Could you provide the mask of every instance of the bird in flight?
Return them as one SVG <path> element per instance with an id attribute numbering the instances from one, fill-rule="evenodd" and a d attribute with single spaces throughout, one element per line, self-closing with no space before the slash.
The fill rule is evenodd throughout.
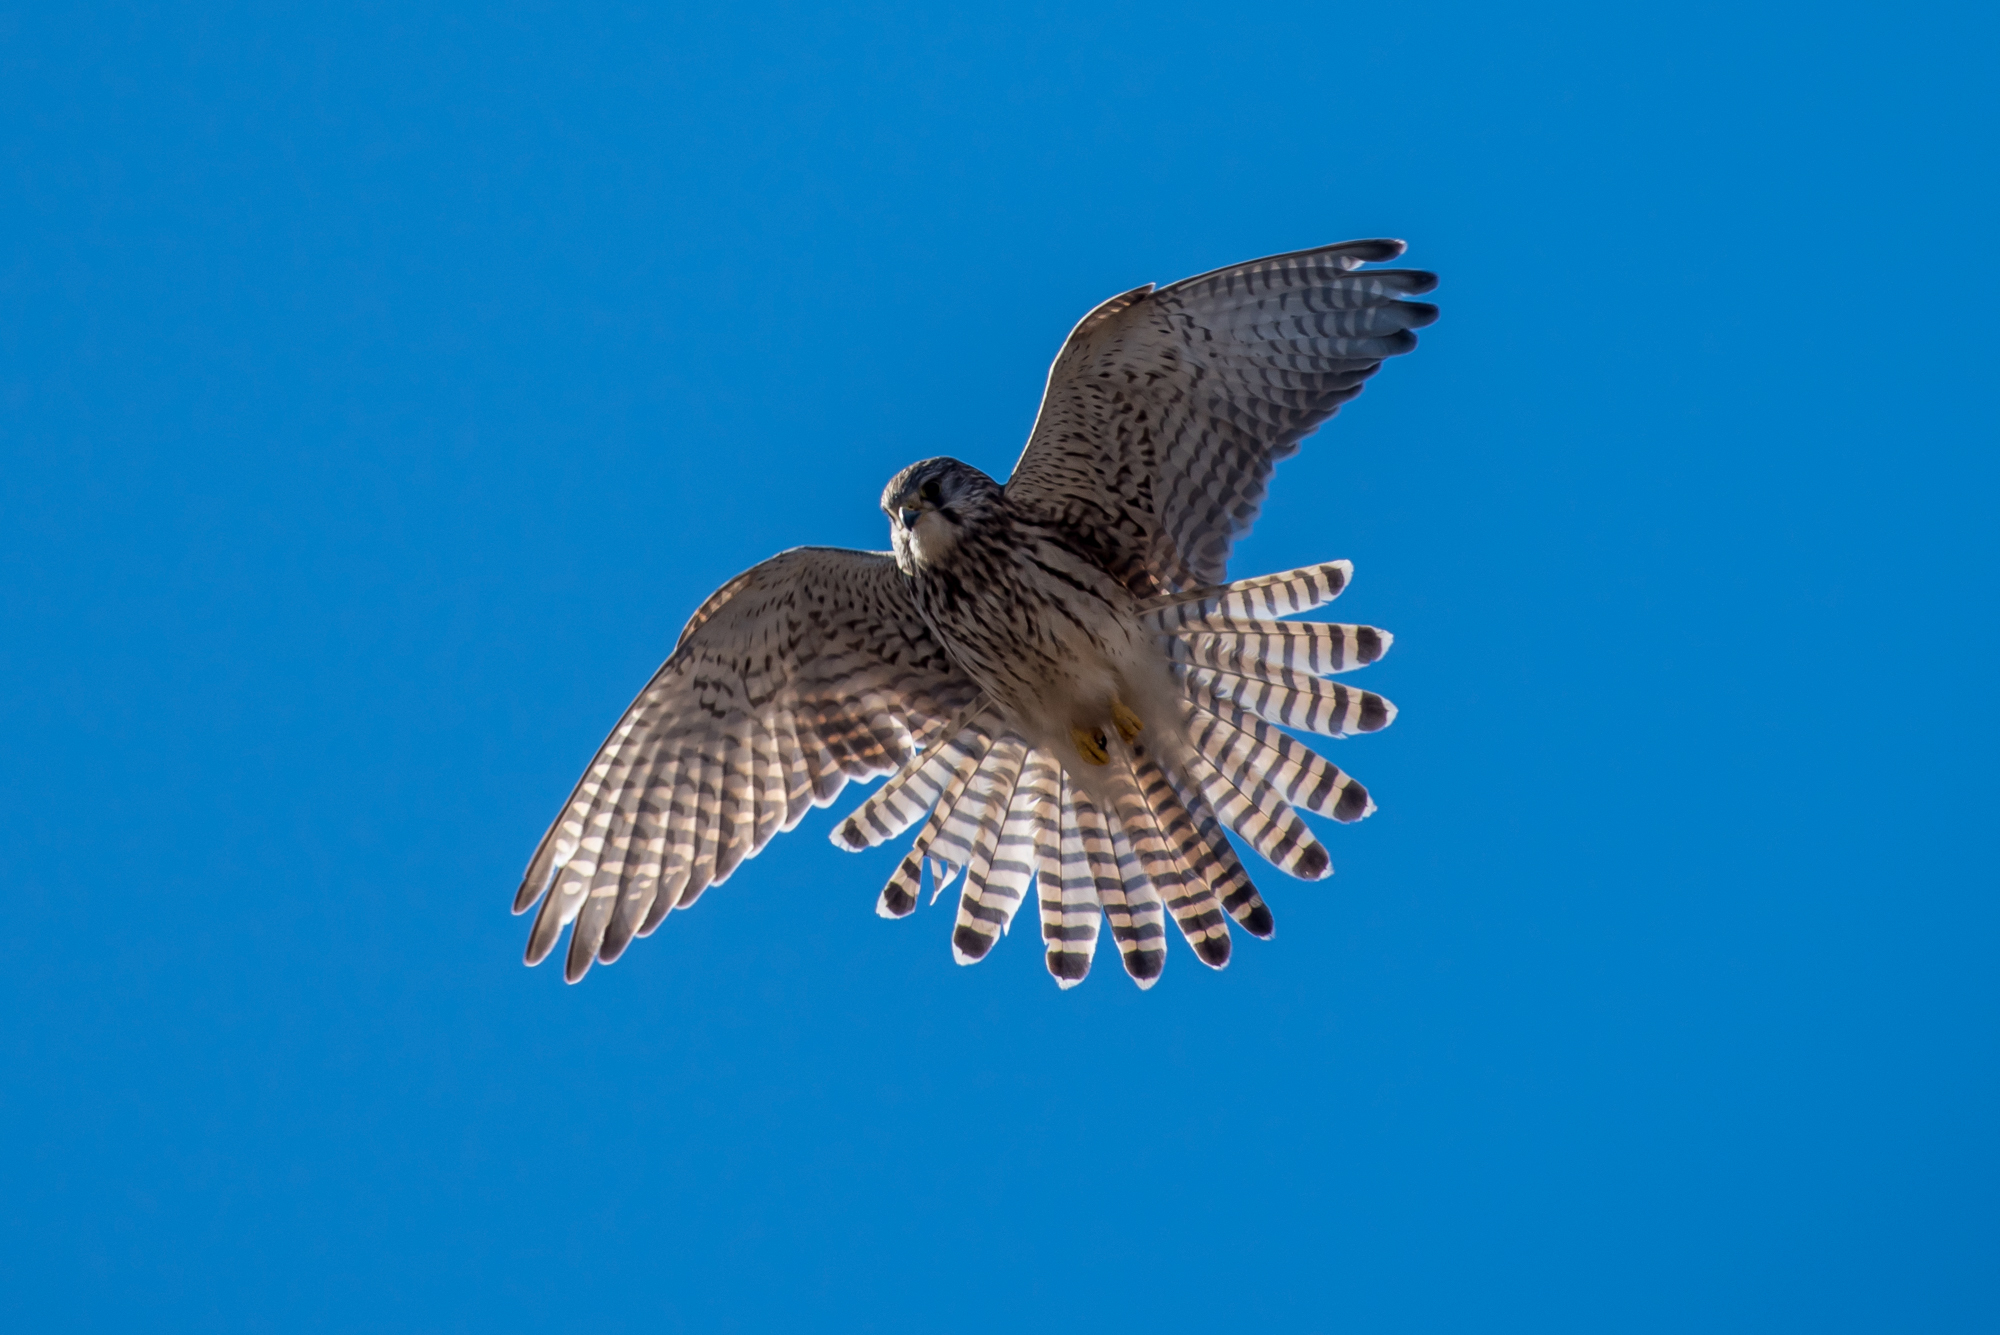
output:
<path id="1" fill-rule="evenodd" d="M 1110 298 L 1083 317 L 1059 350 L 1025 451 L 1005 484 L 954 458 L 921 460 L 892 477 L 883 494 L 892 552 L 802 546 L 734 577 L 696 609 L 668 658 L 616 725 L 535 850 L 513 904 L 518 915 L 540 903 L 525 950 L 530 966 L 546 958 L 570 926 L 564 976 L 573 983 L 684 908 L 852 779 L 890 777 L 832 832 L 836 846 L 858 851 L 922 827 L 876 902 L 879 915 L 900 918 L 962 877 L 951 946 L 961 964 L 984 958 L 1031 894 L 1037 900 L 1048 971 L 1065 988 L 1085 978 L 1106 919 L 1126 972 L 1144 989 L 1163 972 L 1169 916 L 1202 962 L 1219 969 L 1231 956 L 1230 922 L 1268 938 L 1273 919 L 1225 832 L 1300 879 L 1329 875 L 1329 856 L 1298 810 L 1352 823 L 1375 810 L 1365 788 L 1284 729 L 1339 737 L 1386 727 L 1396 712 L 1381 696 L 1327 679 L 1380 658 L 1392 637 L 1368 626 L 1286 620 L 1337 598 L 1352 574 L 1345 560 L 1225 583 L 1229 547 L 1257 516 L 1273 469 L 1436 318 L 1430 272 L 1361 266 L 1400 257 L 1402 241 L 1363 239 L 1260 259 Z"/>

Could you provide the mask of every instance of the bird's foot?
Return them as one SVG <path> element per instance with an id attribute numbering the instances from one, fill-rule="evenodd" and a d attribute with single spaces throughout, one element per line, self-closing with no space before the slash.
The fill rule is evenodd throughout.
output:
<path id="1" fill-rule="evenodd" d="M 1087 763 L 1101 766 L 1109 763 L 1107 741 L 1101 729 L 1073 727 L 1071 731 L 1072 740 L 1078 751 Z"/>
<path id="2" fill-rule="evenodd" d="M 1144 727 L 1143 721 L 1120 701 L 1114 700 L 1111 705 L 1113 722 L 1122 740 L 1129 744 L 1137 737 Z"/>

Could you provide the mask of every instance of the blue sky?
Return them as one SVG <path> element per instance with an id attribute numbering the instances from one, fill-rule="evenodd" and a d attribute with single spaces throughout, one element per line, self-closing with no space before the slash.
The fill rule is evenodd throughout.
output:
<path id="1" fill-rule="evenodd" d="M 1994 24 L 1969 6 L 1226 6 L 736 7 L 710 17 L 553 6 L 342 6 L 282 19 L 250 9 L 12 7 L 0 16 L 0 837 L 11 860 L 0 962 L 0 1303 L 33 1330 L 852 1330 L 1977 1331 L 2000 1323 L 1994 860 Z M 1101 297 L 1269 252 L 1371 234 L 1408 237 L 1445 316 L 1278 477 L 1236 573 L 1352 558 L 1342 613 L 1398 635 L 1367 681 L 1402 707 L 1389 732 L 1335 745 L 1383 809 L 1327 836 L 1339 875 L 1320 885 L 1261 875 L 1279 930 L 1210 974 L 1177 941 L 1161 985 L 1141 995 L 1106 956 L 1084 987 L 1057 992 L 1031 933 L 960 969 L 943 906 L 891 924 L 870 911 L 893 856 L 837 853 L 823 812 L 582 987 L 524 968 L 508 898 L 533 843 L 584 762 L 702 596 L 741 567 L 799 542 L 883 546 L 879 487 L 904 462 L 944 452 L 1005 472 L 1063 332 Z"/>

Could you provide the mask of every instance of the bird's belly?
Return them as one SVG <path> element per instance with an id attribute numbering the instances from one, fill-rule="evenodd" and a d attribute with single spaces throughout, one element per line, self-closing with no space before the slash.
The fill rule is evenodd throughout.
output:
<path id="1" fill-rule="evenodd" d="M 1072 730 L 1109 729 L 1117 704 L 1145 719 L 1162 713 L 1157 702 L 1173 697 L 1167 658 L 1156 636 L 1139 630 L 1135 599 L 1107 575 L 1066 552 L 1032 549 L 1019 553 L 1008 569 L 936 626 L 948 650 L 966 672 L 1008 716 L 1011 724 L 1031 743 L 1067 750 Z"/>

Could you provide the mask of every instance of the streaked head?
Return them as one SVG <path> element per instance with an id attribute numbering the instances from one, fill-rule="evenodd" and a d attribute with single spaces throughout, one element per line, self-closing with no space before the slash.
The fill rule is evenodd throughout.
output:
<path id="1" fill-rule="evenodd" d="M 967 525 L 976 525 L 999 503 L 1001 487 L 980 470 L 954 459 L 941 457 L 917 462 L 898 473 L 885 488 L 880 506 L 889 518 L 897 564 L 907 574 L 913 574 L 918 564 L 938 564 L 949 556 Z"/>

